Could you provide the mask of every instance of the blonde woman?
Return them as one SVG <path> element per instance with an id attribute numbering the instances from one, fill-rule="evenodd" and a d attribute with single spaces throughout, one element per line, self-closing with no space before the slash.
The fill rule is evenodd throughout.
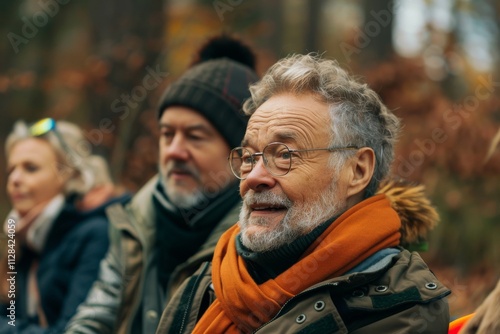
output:
<path id="1" fill-rule="evenodd" d="M 100 261 L 108 249 L 108 224 L 104 210 L 111 203 L 128 201 L 129 195 L 116 196 L 106 164 L 102 158 L 91 154 L 91 146 L 75 124 L 46 118 L 30 126 L 19 120 L 5 142 L 7 161 L 7 192 L 13 208 L 4 222 L 4 231 L 7 235 L 5 257 L 1 262 L 0 277 L 0 291 L 1 313 L 7 312 L 0 319 L 0 333 L 60 333 L 85 297 L 97 275 Z"/>

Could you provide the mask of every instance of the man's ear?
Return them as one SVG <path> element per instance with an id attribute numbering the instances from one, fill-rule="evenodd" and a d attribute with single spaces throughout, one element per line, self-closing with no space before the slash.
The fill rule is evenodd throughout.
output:
<path id="1" fill-rule="evenodd" d="M 351 169 L 350 178 L 347 191 L 347 196 L 350 197 L 362 193 L 370 181 L 373 176 L 376 158 L 374 152 L 371 148 L 367 147 L 362 147 L 357 151 L 356 156 L 352 158 L 350 166 Z"/>

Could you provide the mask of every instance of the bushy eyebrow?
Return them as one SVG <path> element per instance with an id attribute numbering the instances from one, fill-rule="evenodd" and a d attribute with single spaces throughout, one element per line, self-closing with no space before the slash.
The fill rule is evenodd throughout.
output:
<path id="1" fill-rule="evenodd" d="M 294 141 L 294 142 L 298 140 L 298 138 L 296 132 L 290 131 L 285 131 L 275 134 L 277 141 L 282 141 L 287 142 Z"/>
<path id="2" fill-rule="evenodd" d="M 284 143 L 297 142 L 298 138 L 296 132 L 284 130 L 273 134 L 273 138 L 272 142 L 282 142 Z M 251 145 L 251 143 L 249 139 L 245 137 L 241 142 L 241 146 L 245 147 Z"/>

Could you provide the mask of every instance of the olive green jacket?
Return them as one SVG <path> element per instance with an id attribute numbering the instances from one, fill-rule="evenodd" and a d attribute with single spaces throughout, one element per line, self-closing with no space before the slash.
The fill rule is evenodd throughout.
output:
<path id="1" fill-rule="evenodd" d="M 153 204 L 153 191 L 159 178 L 154 177 L 138 192 L 127 206 L 114 206 L 109 208 L 107 213 L 110 220 L 110 248 L 105 258 L 101 263 L 99 278 L 94 284 L 85 302 L 80 307 L 66 329 L 66 333 L 139 333 L 146 334 L 155 332 L 162 311 L 173 293 L 185 279 L 194 273 L 204 261 L 211 260 L 215 246 L 221 234 L 238 220 L 239 205 L 235 206 L 221 221 L 209 236 L 207 240 L 193 256 L 173 271 L 165 296 L 160 292 L 156 269 L 152 262 L 155 257 L 156 250 L 153 246 L 155 242 L 155 212 Z M 138 316 L 141 320 L 141 328 L 133 327 L 134 321 Z"/>
<path id="2" fill-rule="evenodd" d="M 450 290 L 440 283 L 421 258 L 417 252 L 402 251 L 384 257 L 362 272 L 354 272 L 319 283 L 298 294 L 285 303 L 281 310 L 267 323 L 254 331 L 259 334 L 272 333 L 307 333 L 311 334 L 344 333 L 369 334 L 378 333 L 447 333 L 449 322 L 449 309 L 445 296 L 450 295 Z M 157 334 L 191 333 L 197 321 L 215 298 L 211 284 L 211 264 L 205 263 L 196 273 L 179 288 L 162 315 Z"/>

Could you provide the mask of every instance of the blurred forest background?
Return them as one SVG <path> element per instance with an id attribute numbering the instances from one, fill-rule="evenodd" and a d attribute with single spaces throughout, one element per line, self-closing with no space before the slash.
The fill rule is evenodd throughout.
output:
<path id="1" fill-rule="evenodd" d="M 164 88 L 185 70 L 198 46 L 208 37 L 224 31 L 238 35 L 256 49 L 260 74 L 278 59 L 290 53 L 318 52 L 329 58 L 335 58 L 348 70 L 366 80 L 403 121 L 405 125 L 397 150 L 393 174 L 423 184 L 441 216 L 441 223 L 429 236 L 429 250 L 422 254 L 438 277 L 453 290 L 450 305 L 453 317 L 473 311 L 500 276 L 500 2 L 495 0 L 251 0 L 123 0 L 119 1 L 21 0 L 0 2 L 0 106 L 2 117 L 0 124 L 0 173 L 1 177 L 0 212 L 5 218 L 10 208 L 5 191 L 5 168 L 4 141 L 16 119 L 32 122 L 44 117 L 69 120 L 83 127 L 96 152 L 109 159 L 115 181 L 125 189 L 135 191 L 156 172 L 158 130 L 155 115 L 158 100 Z M 155 77 L 155 84 L 143 82 L 147 78 Z"/>

